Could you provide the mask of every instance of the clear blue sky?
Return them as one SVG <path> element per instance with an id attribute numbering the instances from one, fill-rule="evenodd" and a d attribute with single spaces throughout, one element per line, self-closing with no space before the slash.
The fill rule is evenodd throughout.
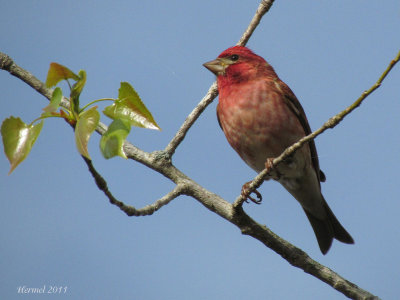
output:
<path id="1" fill-rule="evenodd" d="M 30 156 L 8 177 L 8 159 L 0 154 L 0 299 L 20 299 L 17 287 L 67 286 L 67 293 L 51 299 L 341 299 L 342 295 L 320 281 L 291 266 L 276 254 L 206 209 L 194 199 L 182 196 L 150 217 L 130 218 L 111 205 L 97 188 L 75 148 L 71 129 L 61 120 L 46 120 L 41 134 Z M 128 81 L 135 87 L 163 130 L 159 132 L 133 128 L 128 140 L 146 151 L 163 149 L 189 113 L 205 94 L 215 77 L 201 65 L 237 42 L 252 17 L 260 1 L 2 1 L 0 24 L 0 49 L 40 79 L 45 80 L 49 63 L 55 61 L 75 70 L 86 69 L 88 78 L 81 102 L 106 97 L 116 97 L 120 81 Z M 400 292 L 400 241 L 399 160 L 400 66 L 396 66 L 379 90 L 336 128 L 327 132 L 316 140 L 321 167 L 327 176 L 327 182 L 322 185 L 324 195 L 334 212 L 356 241 L 354 246 L 335 242 L 326 257 L 321 254 L 310 225 L 297 202 L 278 183 L 266 182 L 260 190 L 264 196 L 263 205 L 246 204 L 245 209 L 255 220 L 266 225 L 279 235 L 303 249 L 314 258 L 356 284 L 385 299 L 396 299 Z M 293 90 L 303 105 L 313 130 L 350 104 L 367 88 L 373 84 L 400 48 L 400 7 L 398 1 L 277 1 L 265 17 L 247 45 L 272 64 L 279 75 Z M 235 199 L 243 183 L 256 176 L 229 147 L 217 123 L 215 112 L 216 100 L 202 115 L 174 156 L 175 165 L 199 183 L 230 201 Z M 106 162 L 98 151 L 99 136 L 93 136 L 89 149 L 95 164 L 107 180 L 111 189 L 120 200 L 140 208 L 161 197 L 173 187 L 169 181 L 135 162 L 116 158 Z M 48 102 L 24 83 L 1 70 L 0 75 L 0 119 L 18 115 L 26 122 L 31 122 Z"/>

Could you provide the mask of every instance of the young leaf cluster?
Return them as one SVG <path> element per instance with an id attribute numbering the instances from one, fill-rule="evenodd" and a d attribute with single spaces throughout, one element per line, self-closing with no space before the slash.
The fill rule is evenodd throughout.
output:
<path id="1" fill-rule="evenodd" d="M 108 129 L 100 140 L 100 151 L 106 159 L 116 156 L 126 157 L 123 148 L 123 144 L 132 126 L 161 130 L 152 115 L 141 100 L 138 94 L 130 84 L 122 81 L 119 91 L 118 98 L 104 98 L 95 100 L 80 108 L 80 97 L 86 82 L 86 72 L 81 70 L 76 74 L 66 67 L 57 63 L 51 63 L 46 80 L 46 87 L 53 87 L 63 80 L 67 81 L 71 91 L 68 99 L 69 107 L 61 106 L 63 95 L 61 88 L 57 86 L 53 91 L 50 103 L 43 109 L 43 113 L 29 124 L 24 123 L 20 118 L 11 116 L 3 121 L 1 128 L 1 134 L 5 153 L 11 165 L 10 173 L 28 156 L 43 127 L 44 119 L 54 117 L 63 119 L 74 128 L 75 141 L 78 152 L 83 156 L 90 159 L 88 148 L 89 139 L 99 124 L 100 116 L 98 109 L 94 104 L 101 101 L 112 101 L 113 103 L 104 109 L 103 113 L 113 120 Z M 75 81 L 71 87 L 70 80 Z"/>

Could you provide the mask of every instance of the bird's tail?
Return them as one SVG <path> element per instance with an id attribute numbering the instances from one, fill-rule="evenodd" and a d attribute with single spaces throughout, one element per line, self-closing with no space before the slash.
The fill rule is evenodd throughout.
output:
<path id="1" fill-rule="evenodd" d="M 324 204 L 326 211 L 327 217 L 323 220 L 315 217 L 310 213 L 304 210 L 313 229 L 317 239 L 320 249 L 323 254 L 326 254 L 330 248 L 334 238 L 344 243 L 350 244 L 354 244 L 354 241 L 350 234 L 347 232 L 337 219 L 328 205 L 324 199 Z"/>

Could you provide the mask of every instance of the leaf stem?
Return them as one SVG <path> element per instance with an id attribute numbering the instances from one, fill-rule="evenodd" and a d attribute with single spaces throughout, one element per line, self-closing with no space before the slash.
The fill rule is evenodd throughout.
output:
<path id="1" fill-rule="evenodd" d="M 84 107 L 81 108 L 80 111 L 81 112 L 87 108 L 88 107 L 94 104 L 95 103 L 105 101 L 115 101 L 118 99 L 110 98 L 103 98 L 99 99 L 92 101 L 84 106 Z"/>
<path id="2" fill-rule="evenodd" d="M 64 80 L 67 82 L 67 83 L 71 92 L 72 88 L 72 87 L 68 79 L 68 78 Z"/>
<path id="3" fill-rule="evenodd" d="M 49 115 L 41 116 L 33 120 L 29 125 L 29 126 L 33 126 L 33 124 L 41 120 L 43 120 L 49 118 L 55 117 L 60 118 L 65 118 L 59 114 L 55 114 L 53 115 Z"/>

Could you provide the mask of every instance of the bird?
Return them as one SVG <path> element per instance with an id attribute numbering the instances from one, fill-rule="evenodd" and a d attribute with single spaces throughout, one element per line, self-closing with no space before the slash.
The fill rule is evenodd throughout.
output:
<path id="1" fill-rule="evenodd" d="M 231 146 L 235 150 L 245 163 L 258 173 L 271 164 L 271 159 L 280 155 L 285 149 L 312 132 L 304 111 L 299 101 L 288 85 L 283 82 L 278 76 L 271 65 L 263 58 L 245 46 L 233 46 L 222 52 L 216 59 L 202 65 L 216 75 L 219 97 L 217 108 L 217 114 L 218 122 Z M 334 239 L 347 244 L 354 244 L 353 238 L 340 223 L 328 205 L 321 191 L 321 183 L 326 180 L 324 173 L 320 170 L 318 157 L 315 142 L 311 140 L 300 148 L 290 157 L 274 168 L 273 179 L 278 181 L 301 205 L 314 231 L 321 252 L 325 255 L 329 250 Z"/>

